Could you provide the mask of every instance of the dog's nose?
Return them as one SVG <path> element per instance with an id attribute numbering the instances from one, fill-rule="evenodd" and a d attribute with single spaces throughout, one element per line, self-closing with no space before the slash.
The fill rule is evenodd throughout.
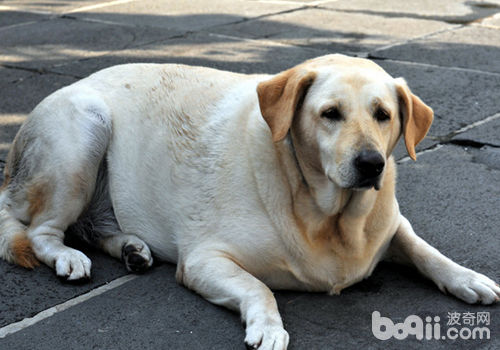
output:
<path id="1" fill-rule="evenodd" d="M 362 150 L 359 154 L 355 159 L 354 164 L 360 175 L 364 178 L 374 178 L 381 174 L 385 165 L 385 160 L 379 152 L 370 150 Z"/>

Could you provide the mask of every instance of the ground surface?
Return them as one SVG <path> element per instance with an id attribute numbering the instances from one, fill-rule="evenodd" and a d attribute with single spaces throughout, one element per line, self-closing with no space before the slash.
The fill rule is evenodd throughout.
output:
<path id="1" fill-rule="evenodd" d="M 282 1 L 197 0 L 191 1 L 122 0 L 105 2 L 100 1 L 0 0 L 0 159 L 3 164 L 10 143 L 26 115 L 48 94 L 101 68 L 125 62 L 173 62 L 202 65 L 248 73 L 280 71 L 311 57 L 337 52 L 372 58 L 394 76 L 404 76 L 415 93 L 434 108 L 436 115 L 430 134 L 419 147 L 418 163 L 408 161 L 401 145 L 396 150 L 399 167 L 398 196 L 402 210 L 419 234 L 457 262 L 500 280 L 500 1 L 464 1 L 450 0 L 409 2 L 396 0 Z M 122 264 L 98 252 L 89 251 L 93 264 L 93 278 L 89 284 L 65 285 L 45 266 L 30 272 L 0 261 L 0 349 L 115 349 L 134 348 L 169 349 L 242 349 L 244 332 L 237 315 L 209 303 L 174 282 L 174 265 L 163 264 L 140 276 L 128 275 Z M 440 293 L 435 286 L 410 269 L 384 264 L 377 268 L 373 277 L 332 297 L 323 294 L 276 292 L 279 307 L 291 339 L 290 349 L 367 348 L 500 348 L 500 306 L 468 305 Z M 461 330 L 465 322 L 464 313 L 490 312 L 490 340 L 417 340 L 411 336 L 404 340 L 378 341 L 371 332 L 371 313 L 376 310 L 396 322 L 403 322 L 408 315 L 439 316 L 442 334 L 448 329 L 448 313 L 460 312 Z M 17 332 L 5 336 L 21 320 Z"/>

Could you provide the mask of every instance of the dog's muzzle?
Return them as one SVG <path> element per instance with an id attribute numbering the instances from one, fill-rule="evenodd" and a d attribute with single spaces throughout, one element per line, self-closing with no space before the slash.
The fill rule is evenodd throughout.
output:
<path id="1" fill-rule="evenodd" d="M 380 187 L 380 176 L 384 170 L 385 162 L 384 158 L 379 152 L 371 150 L 362 150 L 354 160 L 354 166 L 357 172 L 357 180 L 354 186 L 356 188 L 369 188 L 374 187 L 377 191 Z"/>

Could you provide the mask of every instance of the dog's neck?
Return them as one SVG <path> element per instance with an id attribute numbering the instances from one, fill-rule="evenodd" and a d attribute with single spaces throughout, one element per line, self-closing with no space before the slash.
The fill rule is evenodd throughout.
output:
<path id="1" fill-rule="evenodd" d="M 296 142 L 293 135 L 290 132 L 282 144 L 284 148 L 280 153 L 287 171 L 288 180 L 292 188 L 292 194 L 294 197 L 294 203 L 304 205 L 308 202 L 309 211 L 317 211 L 320 216 L 330 217 L 342 213 L 354 193 L 352 190 L 341 188 L 328 179 L 317 164 L 315 164 L 311 161 L 311 157 L 301 151 L 301 148 L 296 148 Z"/>
<path id="2" fill-rule="evenodd" d="M 280 160 L 283 164 L 292 195 L 292 209 L 297 222 L 312 240 L 318 234 L 325 235 L 325 226 L 329 226 L 343 218 L 350 220 L 355 220 L 371 210 L 375 202 L 376 194 L 374 190 L 364 191 L 358 191 L 342 188 L 331 181 L 318 166 L 311 162 L 311 157 L 301 152 L 301 148 L 297 146 L 297 142 L 293 139 L 293 135 L 289 133 L 284 141 L 277 144 Z"/>

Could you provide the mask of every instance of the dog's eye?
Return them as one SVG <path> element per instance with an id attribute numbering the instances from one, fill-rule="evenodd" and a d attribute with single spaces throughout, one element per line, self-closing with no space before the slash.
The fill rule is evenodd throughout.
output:
<path id="1" fill-rule="evenodd" d="M 339 121 L 343 119 L 342 113 L 340 111 L 337 107 L 332 107 L 326 110 L 321 113 L 321 117 L 336 121 Z"/>
<path id="2" fill-rule="evenodd" d="M 381 108 L 377 108 L 376 112 L 375 110 L 374 118 L 381 122 L 385 121 L 390 120 L 390 115 L 385 109 Z"/>

